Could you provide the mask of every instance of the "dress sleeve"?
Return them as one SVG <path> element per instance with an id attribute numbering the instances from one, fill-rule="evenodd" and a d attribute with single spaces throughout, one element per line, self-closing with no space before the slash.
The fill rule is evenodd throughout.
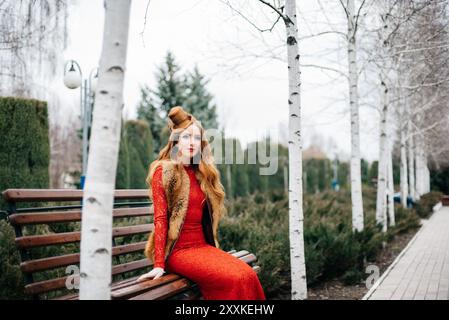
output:
<path id="1" fill-rule="evenodd" d="M 152 182 L 153 201 L 154 213 L 154 230 L 155 242 L 154 263 L 153 267 L 165 268 L 165 249 L 167 237 L 167 231 L 168 227 L 167 222 L 167 202 L 163 185 L 162 180 L 162 166 L 160 166 L 155 170 Z"/>

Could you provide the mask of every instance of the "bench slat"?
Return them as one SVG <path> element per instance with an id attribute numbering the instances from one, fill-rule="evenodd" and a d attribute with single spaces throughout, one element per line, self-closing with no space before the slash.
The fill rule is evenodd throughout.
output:
<path id="1" fill-rule="evenodd" d="M 201 299 L 199 300 L 204 300 L 199 289 L 196 284 L 193 284 L 192 286 L 184 291 L 181 291 L 181 292 L 170 297 L 171 300 L 196 300 Z M 73 294 L 70 294 L 55 298 L 54 300 L 78 300 L 80 294 L 76 293 L 71 293 Z M 255 272 L 258 273 L 260 272 L 260 266 L 256 265 L 252 267 Z M 137 279 L 139 277 L 135 277 L 127 281 L 128 283 L 133 281 Z M 114 291 L 116 286 L 114 283 L 112 286 L 112 294 Z M 153 282 L 155 282 L 160 279 L 153 280 Z M 151 290 L 151 286 L 146 289 Z M 178 296 L 182 295 L 182 297 Z"/>
<path id="2" fill-rule="evenodd" d="M 71 210 L 69 211 L 57 211 L 53 212 L 33 213 L 17 213 L 9 215 L 9 220 L 11 224 L 16 225 L 42 224 L 46 223 L 67 222 L 72 222 L 81 221 L 81 210 Z M 113 211 L 113 217 L 116 218 L 135 217 L 152 215 L 154 212 L 153 206 L 149 206 L 145 207 L 123 208 L 115 208 Z"/>
<path id="3" fill-rule="evenodd" d="M 123 280 L 120 280 L 112 283 L 111 288 L 111 290 L 113 290 L 117 288 L 123 287 L 135 281 L 139 276 L 137 276 Z M 79 293 L 71 293 L 65 295 L 53 298 L 52 300 L 78 300 Z"/>
<path id="4" fill-rule="evenodd" d="M 65 288 L 66 279 L 70 276 L 68 276 L 37 282 L 25 286 L 25 292 L 29 294 L 38 294 L 59 289 Z M 139 260 L 113 266 L 112 267 L 112 275 L 117 275 L 125 272 L 137 270 L 152 265 L 150 261 L 147 258 Z M 72 275 L 73 279 L 77 279 L 80 277 Z"/>
<path id="5" fill-rule="evenodd" d="M 158 287 L 146 292 L 136 296 L 129 298 L 129 300 L 159 300 L 167 298 L 173 295 L 181 292 L 187 288 L 193 285 L 192 281 L 186 278 L 181 278 L 181 279 L 171 282 L 163 286 Z"/>
<path id="6" fill-rule="evenodd" d="M 134 296 L 150 289 L 155 286 L 159 286 L 161 284 L 155 281 L 162 279 L 166 276 L 164 276 L 155 280 L 151 279 L 137 283 L 133 284 L 129 284 L 129 283 L 122 288 L 118 288 L 111 293 L 112 299 L 125 299 L 131 297 L 129 296 Z M 254 263 L 257 259 L 254 255 L 245 250 L 244 250 L 230 254 L 240 259 L 248 264 Z"/>
<path id="7" fill-rule="evenodd" d="M 173 300 L 204 300 L 204 298 L 202 295 L 201 291 L 197 285 L 198 284 L 193 284 L 193 285 L 184 291 L 183 291 L 168 298 L 168 299 Z M 261 272 L 260 271 L 260 266 L 256 265 L 251 268 L 257 273 Z"/>
<path id="8" fill-rule="evenodd" d="M 83 197 L 83 190 L 77 189 L 8 189 L 2 192 L 3 196 L 6 201 L 20 202 L 31 201 L 80 201 Z M 139 199 L 148 198 L 148 190 L 144 189 L 116 189 L 114 195 L 114 199 Z"/>
<path id="9" fill-rule="evenodd" d="M 188 289 L 195 283 L 185 278 L 180 279 L 172 282 L 166 285 L 161 286 L 143 293 L 129 298 L 129 300 L 161 300 L 166 299 L 173 295 L 178 294 Z"/>
<path id="10" fill-rule="evenodd" d="M 204 300 L 204 299 L 199 288 L 196 284 L 194 284 L 188 289 L 168 298 L 170 300 Z"/>
<path id="11" fill-rule="evenodd" d="M 81 237 L 81 232 L 75 232 L 59 233 L 47 235 L 41 235 L 25 236 L 16 238 L 15 242 L 18 248 L 29 248 L 48 245 L 70 243 L 75 242 L 79 242 Z M 119 227 L 113 228 L 113 237 L 148 233 L 153 230 L 155 224 L 151 223 L 152 224 L 137 225 L 133 226 Z"/>
<path id="12" fill-rule="evenodd" d="M 70 254 L 59 256 L 39 259 L 26 261 L 21 263 L 20 267 L 23 272 L 31 273 L 33 272 L 51 269 L 64 266 L 75 264 L 79 264 L 80 260 L 80 253 L 73 253 L 75 254 Z M 128 253 L 137 252 L 145 249 L 146 241 L 142 242 L 134 243 L 113 247 L 112 252 L 112 256 L 117 256 L 122 255 Z"/>
<path id="13" fill-rule="evenodd" d="M 112 274 L 115 275 L 123 273 L 140 269 L 144 268 L 153 264 L 146 258 L 140 260 L 129 262 L 122 264 L 114 266 L 111 268 L 113 269 Z"/>
<path id="14" fill-rule="evenodd" d="M 59 278 L 51 279 L 33 283 L 25 286 L 25 292 L 29 294 L 38 294 L 59 289 L 65 288 L 66 279 L 70 276 L 65 276 Z M 141 269 L 152 265 L 149 259 L 143 259 L 113 266 L 112 269 L 112 275 L 117 275 L 126 272 Z M 158 279 L 140 282 L 149 285 L 154 285 L 156 280 L 157 285 L 178 279 L 179 275 L 168 274 Z M 247 263 L 255 262 L 257 260 L 254 255 L 245 250 L 243 250 L 232 254 Z M 116 289 L 120 289 L 124 285 L 126 286 L 133 285 L 134 279 L 128 279 L 115 286 Z M 118 298 L 125 293 L 122 292 L 116 295 L 112 294 L 112 298 Z M 73 276 L 72 274 L 73 279 L 78 279 L 79 276 Z"/>

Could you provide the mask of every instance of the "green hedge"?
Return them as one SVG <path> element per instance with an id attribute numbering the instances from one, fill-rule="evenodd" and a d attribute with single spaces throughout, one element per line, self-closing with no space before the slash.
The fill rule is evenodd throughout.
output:
<path id="1" fill-rule="evenodd" d="M 2 137 L 0 141 L 0 191 L 10 188 L 49 188 L 49 169 L 50 149 L 47 104 L 43 101 L 10 97 L 0 97 L 0 130 Z M 0 223 L 0 299 L 15 299 L 24 298 L 23 289 L 23 278 L 19 266 L 19 254 L 14 243 L 15 234 L 13 228 L 3 219 Z M 6 203 L 1 196 L 0 205 L 2 209 L 6 210 Z M 29 205 L 22 202 L 21 206 Z"/>
<path id="2" fill-rule="evenodd" d="M 121 137 L 119 155 L 116 179 L 116 189 L 143 189 L 147 188 L 145 181 L 148 169 L 150 164 L 153 160 L 152 158 L 153 140 L 149 126 L 147 122 L 142 120 L 129 120 L 124 123 L 121 133 Z"/>
<path id="3" fill-rule="evenodd" d="M 442 197 L 443 193 L 438 191 L 433 191 L 428 193 L 421 196 L 419 200 L 415 203 L 414 207 L 418 215 L 422 218 L 426 218 L 430 216 L 433 211 L 433 206 L 440 201 L 441 197 Z"/>
<path id="4" fill-rule="evenodd" d="M 0 140 L 0 191 L 9 188 L 47 188 L 49 185 L 49 168 L 50 150 L 48 116 L 46 102 L 30 99 L 26 99 L 11 97 L 0 97 L 0 130 L 2 137 Z M 5 203 L 2 198 L 0 204 L 4 210 Z"/>

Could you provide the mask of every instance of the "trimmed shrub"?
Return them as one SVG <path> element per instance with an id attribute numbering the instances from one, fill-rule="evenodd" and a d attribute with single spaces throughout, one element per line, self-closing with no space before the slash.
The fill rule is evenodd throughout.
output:
<path id="1" fill-rule="evenodd" d="M 10 188 L 49 188 L 49 169 L 50 149 L 47 104 L 43 101 L 10 97 L 0 97 L 0 132 L 2 132 L 2 139 L 0 139 L 0 191 Z M 20 268 L 20 257 L 14 242 L 15 235 L 14 230 L 6 221 L 0 219 L 0 299 L 21 299 L 26 298 L 23 292 L 24 281 Z M 7 209 L 5 201 L 0 196 L 0 206 L 3 210 Z M 20 203 L 19 207 L 29 206 L 29 203 Z"/>
<path id="2" fill-rule="evenodd" d="M 433 191 L 426 194 L 422 195 L 418 201 L 416 202 L 414 207 L 418 215 L 422 218 L 428 218 L 433 211 L 433 206 L 439 202 L 443 194 L 441 192 L 437 191 Z"/>
<path id="3" fill-rule="evenodd" d="M 10 188 L 48 188 L 49 184 L 49 171 L 48 173 L 50 154 L 49 129 L 48 122 L 47 104 L 43 101 L 10 97 L 0 97 L 0 132 L 2 132 L 2 139 L 0 139 L 0 191 Z M 5 209 L 5 203 L 1 196 L 0 207 Z"/>

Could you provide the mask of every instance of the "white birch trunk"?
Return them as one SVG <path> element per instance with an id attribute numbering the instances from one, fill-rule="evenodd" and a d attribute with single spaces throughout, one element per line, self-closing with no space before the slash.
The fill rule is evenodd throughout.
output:
<path id="1" fill-rule="evenodd" d="M 394 200 L 394 186 L 393 163 L 392 150 L 391 145 L 388 151 L 388 174 L 387 178 L 388 184 L 387 182 L 388 194 L 388 207 L 389 225 L 391 226 L 395 226 L 395 221 Z"/>
<path id="2" fill-rule="evenodd" d="M 415 201 L 416 197 L 415 184 L 415 168 L 414 143 L 414 139 L 412 134 L 411 125 L 411 120 L 409 120 L 408 123 L 408 136 L 409 136 L 407 145 L 408 149 L 408 161 L 409 185 L 410 195 L 413 201 Z"/>
<path id="3" fill-rule="evenodd" d="M 422 167 L 420 153 L 421 151 L 419 147 L 419 140 L 418 136 L 415 140 L 415 167 L 416 165 L 415 171 L 416 169 L 415 177 L 415 181 L 416 199 L 420 200 L 419 199 L 421 196 L 421 175 L 422 175 L 421 171 Z"/>
<path id="4" fill-rule="evenodd" d="M 400 159 L 401 157 L 400 164 L 400 176 L 401 198 L 401 203 L 404 208 L 408 207 L 407 206 L 408 190 L 409 189 L 408 184 L 408 179 L 407 174 L 408 170 L 407 161 L 406 142 L 405 137 L 406 133 L 405 132 L 405 126 L 402 124 L 400 124 Z"/>
<path id="5" fill-rule="evenodd" d="M 99 76 L 93 118 L 92 131 L 90 143 L 90 151 L 83 197 L 80 260 L 80 300 L 93 299 L 109 300 L 111 286 L 112 216 L 115 182 L 121 126 L 121 116 L 123 105 L 123 92 L 128 36 L 130 6 L 131 0 L 104 0 L 105 18 L 102 53 L 99 68 Z"/>
<path id="6" fill-rule="evenodd" d="M 429 183 L 429 172 L 427 158 L 426 153 L 424 149 L 424 144 L 423 147 L 421 151 L 422 171 L 422 178 L 421 176 L 422 184 L 422 194 L 425 194 L 429 192 L 430 190 L 428 185 Z"/>
<path id="7" fill-rule="evenodd" d="M 399 133 L 400 153 L 400 192 L 401 204 L 403 208 L 407 208 L 408 203 L 409 191 L 408 174 L 407 151 L 407 125 L 409 117 L 409 101 L 407 95 L 403 93 L 402 84 L 402 68 L 399 68 L 397 80 L 398 94 L 397 110 L 398 110 L 397 116 L 398 116 Z M 404 63 L 401 55 L 397 63 Z"/>
<path id="8" fill-rule="evenodd" d="M 301 128 L 300 74 L 299 53 L 298 40 L 299 42 L 296 12 L 296 4 L 295 0 L 286 0 L 285 4 L 286 14 L 287 55 L 288 59 L 289 95 L 288 101 L 289 107 L 289 142 L 288 146 L 289 152 L 289 230 L 290 250 L 291 272 L 291 296 L 292 300 L 307 299 L 307 288 L 305 262 L 304 247 L 303 224 L 303 206 L 302 173 L 302 151 Z"/>
<path id="9" fill-rule="evenodd" d="M 428 170 L 425 156 L 422 156 L 421 160 L 422 162 L 423 167 L 422 168 L 422 175 L 421 180 L 422 185 L 421 186 L 422 194 L 426 194 L 428 192 L 427 189 L 427 172 Z"/>
<path id="10" fill-rule="evenodd" d="M 416 164 L 417 168 L 416 179 L 417 191 L 418 197 L 430 191 L 428 187 L 428 179 L 429 171 L 427 165 L 427 158 L 425 154 L 422 138 L 417 139 L 416 150 Z"/>
<path id="11" fill-rule="evenodd" d="M 386 215 L 384 214 L 386 211 L 386 198 L 387 176 L 387 172 L 388 150 L 387 131 L 388 103 L 387 98 L 388 90 L 386 86 L 385 79 L 382 79 L 381 84 L 382 84 L 383 102 L 380 119 L 379 153 L 378 171 L 377 186 L 376 211 L 376 223 L 380 224 L 384 227 L 384 231 L 387 226 Z"/>
<path id="12" fill-rule="evenodd" d="M 425 171 L 425 192 L 427 193 L 431 191 L 430 178 L 430 172 L 427 164 L 427 160 L 426 162 Z"/>
<path id="13" fill-rule="evenodd" d="M 422 154 L 422 162 L 423 166 L 422 171 L 422 194 L 426 194 L 428 192 L 427 185 L 427 179 L 428 171 L 427 162 L 427 158 L 425 154 L 425 152 L 423 149 Z"/>
<path id="14" fill-rule="evenodd" d="M 422 181 L 421 183 L 422 171 L 421 150 L 421 144 L 419 136 L 417 135 L 415 139 L 415 196 L 416 200 L 419 200 L 422 193 L 421 187 Z"/>
<path id="15" fill-rule="evenodd" d="M 354 0 L 348 0 L 347 4 L 348 20 L 348 31 L 347 35 L 348 41 L 348 55 L 349 89 L 351 124 L 351 166 L 350 170 L 351 186 L 352 218 L 352 222 L 353 230 L 362 231 L 364 227 L 363 203 L 362 194 L 361 171 L 360 146 L 359 121 L 358 88 L 358 73 L 356 57 L 355 11 L 354 6 Z"/>

